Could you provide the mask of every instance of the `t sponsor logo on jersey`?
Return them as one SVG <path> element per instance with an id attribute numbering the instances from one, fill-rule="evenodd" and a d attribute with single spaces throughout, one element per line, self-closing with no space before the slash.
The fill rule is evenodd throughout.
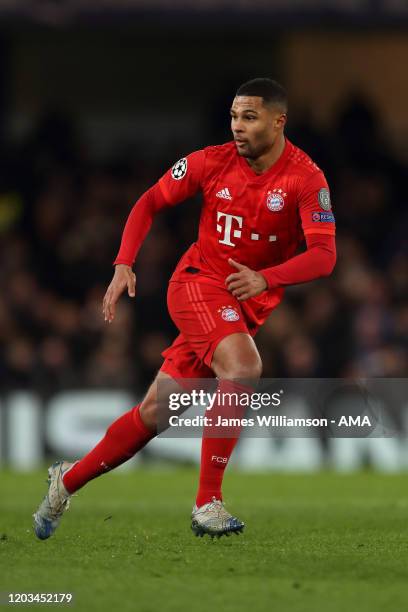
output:
<path id="1" fill-rule="evenodd" d="M 231 236 L 236 238 L 240 238 L 242 233 L 241 229 L 243 224 L 243 217 L 228 214 L 221 211 L 217 211 L 217 224 L 216 228 L 218 233 L 223 233 L 223 239 L 218 241 L 221 244 L 227 245 L 232 247 L 237 246 L 231 240 Z M 233 225 L 239 227 L 240 229 L 233 229 Z M 221 222 L 222 220 L 225 223 L 224 228 Z"/>
<path id="2" fill-rule="evenodd" d="M 325 222 L 334 223 L 335 221 L 334 215 L 332 213 L 322 212 L 313 212 L 312 215 L 312 221 L 315 222 Z"/>
<path id="3" fill-rule="evenodd" d="M 284 198 L 288 195 L 281 189 L 274 189 L 273 191 L 268 191 L 266 204 L 268 209 L 272 212 L 277 212 L 283 209 L 285 202 Z"/>
<path id="4" fill-rule="evenodd" d="M 240 318 L 239 313 L 230 305 L 226 306 L 222 306 L 218 311 L 223 319 L 224 320 L 230 322 L 238 321 Z"/>
<path id="5" fill-rule="evenodd" d="M 232 200 L 232 197 L 229 191 L 228 187 L 225 188 L 221 190 L 216 193 L 216 197 L 223 199 L 230 200 Z"/>
<path id="6" fill-rule="evenodd" d="M 182 158 L 172 166 L 171 175 L 173 179 L 178 180 L 182 179 L 185 175 L 187 171 L 187 167 L 188 163 L 186 158 Z"/>
<path id="7" fill-rule="evenodd" d="M 326 188 L 321 188 L 318 194 L 318 199 L 319 205 L 323 210 L 327 211 L 331 210 L 330 191 Z"/>

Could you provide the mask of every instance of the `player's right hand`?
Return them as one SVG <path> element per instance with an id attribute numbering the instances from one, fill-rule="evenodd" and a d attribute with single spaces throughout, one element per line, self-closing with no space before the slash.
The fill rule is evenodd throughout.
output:
<path id="1" fill-rule="evenodd" d="M 136 277 L 131 267 L 124 264 L 117 264 L 115 267 L 115 272 L 112 280 L 107 290 L 103 299 L 103 313 L 105 321 L 111 323 L 115 316 L 115 312 L 116 304 L 120 296 L 127 287 L 129 297 L 134 297 L 135 295 Z"/>

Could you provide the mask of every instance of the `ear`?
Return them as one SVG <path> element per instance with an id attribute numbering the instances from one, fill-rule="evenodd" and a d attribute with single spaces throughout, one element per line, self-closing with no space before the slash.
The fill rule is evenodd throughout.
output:
<path id="1" fill-rule="evenodd" d="M 275 119 L 275 124 L 276 128 L 280 129 L 284 127 L 286 125 L 287 119 L 287 114 L 285 113 L 280 113 Z"/>

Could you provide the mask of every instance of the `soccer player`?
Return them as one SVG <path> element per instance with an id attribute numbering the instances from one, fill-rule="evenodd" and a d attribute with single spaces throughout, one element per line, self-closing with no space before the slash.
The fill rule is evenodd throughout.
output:
<path id="1" fill-rule="evenodd" d="M 179 160 L 159 181 L 140 197 L 131 211 L 125 226 L 112 280 L 104 296 L 103 309 L 105 320 L 110 323 L 114 320 L 116 303 L 124 291 L 134 298 L 136 279 L 131 268 L 156 213 L 202 191 L 203 200 L 198 239 L 181 258 L 169 283 L 167 308 L 180 333 L 171 346 L 163 352 L 164 362 L 142 402 L 120 417 L 108 428 L 104 437 L 86 456 L 72 464 L 62 460 L 49 468 L 49 490 L 34 517 L 35 534 L 44 540 L 54 532 L 69 504 L 70 496 L 92 479 L 127 461 L 156 435 L 158 415 L 158 385 L 168 381 L 217 377 L 219 393 L 237 392 L 237 397 L 251 389 L 261 375 L 262 362 L 253 338 L 259 328 L 282 299 L 285 286 L 306 282 L 332 273 L 336 258 L 334 217 L 331 208 L 329 189 L 323 173 L 310 157 L 287 139 L 284 133 L 287 116 L 287 95 L 281 84 L 266 78 L 256 78 L 242 85 L 237 91 L 231 107 L 231 127 L 234 141 L 196 151 Z M 241 532 L 245 524 L 229 513 L 224 505 L 221 489 L 224 472 L 240 432 L 216 438 L 207 427 L 203 431 L 198 492 L 192 514 L 192 528 L 196 535 L 227 535 Z M 299 254 L 295 254 L 304 239 L 308 248 Z"/>

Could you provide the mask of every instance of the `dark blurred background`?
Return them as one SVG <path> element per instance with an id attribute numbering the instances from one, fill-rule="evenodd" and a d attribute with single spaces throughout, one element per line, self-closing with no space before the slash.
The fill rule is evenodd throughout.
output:
<path id="1" fill-rule="evenodd" d="M 406 69 L 408 59 L 407 8 L 404 2 L 300 1 L 295 3 L 206 1 L 103 2 L 0 2 L 0 390 L 31 389 L 46 397 L 64 388 L 125 388 L 140 394 L 162 363 L 160 353 L 177 335 L 166 309 L 167 282 L 180 255 L 196 237 L 200 198 L 194 199 L 158 216 L 135 266 L 138 280 L 136 299 L 122 298 L 114 325 L 104 324 L 100 308 L 126 217 L 134 202 L 175 160 L 196 149 L 229 140 L 229 107 L 237 87 L 247 79 L 262 75 L 278 79 L 287 87 L 290 101 L 288 137 L 312 156 L 325 172 L 331 188 L 338 229 L 338 264 L 331 278 L 292 288 L 257 337 L 266 376 L 315 377 L 373 376 L 403 377 L 407 374 L 408 284 L 407 234 L 408 225 L 406 175 L 408 123 L 408 89 Z"/>

